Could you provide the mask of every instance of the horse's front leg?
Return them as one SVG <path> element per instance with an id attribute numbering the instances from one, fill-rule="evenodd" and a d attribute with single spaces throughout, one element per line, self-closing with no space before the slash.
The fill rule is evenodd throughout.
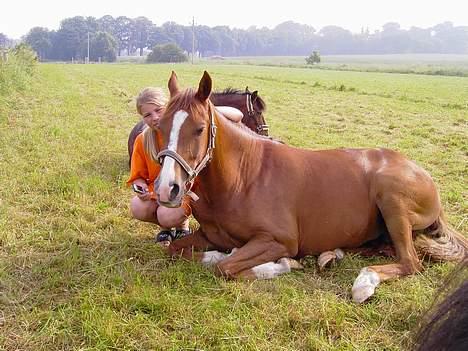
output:
<path id="1" fill-rule="evenodd" d="M 218 269 L 220 274 L 227 277 L 232 278 L 263 279 L 269 279 L 284 273 L 290 272 L 291 268 L 295 268 L 294 260 L 289 259 L 296 254 L 289 251 L 286 246 L 272 239 L 252 239 L 246 244 L 229 255 L 217 264 Z"/>
<path id="2" fill-rule="evenodd" d="M 213 250 L 215 247 L 206 237 L 202 230 L 198 229 L 191 235 L 186 236 L 180 239 L 174 241 L 169 245 L 168 250 L 169 255 L 173 257 L 181 257 L 186 259 L 204 263 L 204 261 L 210 262 L 214 260 L 213 254 L 219 251 L 212 251 L 204 252 L 208 250 Z M 224 258 L 226 254 L 221 253 L 216 257 L 219 257 L 218 261 Z"/>

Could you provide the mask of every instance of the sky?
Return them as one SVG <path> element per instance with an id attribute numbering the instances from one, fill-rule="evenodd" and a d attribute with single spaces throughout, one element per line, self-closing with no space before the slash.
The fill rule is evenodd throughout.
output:
<path id="1" fill-rule="evenodd" d="M 158 26 L 170 20 L 182 25 L 189 25 L 195 18 L 195 24 L 211 26 L 226 25 L 232 28 L 246 29 L 251 26 L 273 28 L 277 25 L 288 20 L 313 26 L 317 31 L 327 25 L 336 25 L 349 30 L 354 33 L 360 32 L 361 28 L 368 28 L 372 32 L 381 28 L 386 22 L 398 22 L 404 30 L 412 26 L 427 28 L 446 21 L 451 21 L 455 25 L 468 25 L 468 0 L 462 0 L 334 0 L 285 0 L 229 0 L 153 1 L 90 0 L 5 0 L 0 7 L 0 33 L 6 34 L 9 38 L 18 39 L 35 26 L 45 27 L 51 30 L 59 29 L 60 21 L 68 17 L 81 16 L 92 16 L 98 18 L 108 14 L 117 17 L 123 15 L 131 18 L 145 16 Z"/>

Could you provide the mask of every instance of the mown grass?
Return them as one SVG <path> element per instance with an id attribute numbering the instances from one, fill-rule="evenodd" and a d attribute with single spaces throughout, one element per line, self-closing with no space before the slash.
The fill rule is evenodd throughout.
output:
<path id="1" fill-rule="evenodd" d="M 193 263 L 168 259 L 152 242 L 155 227 L 130 219 L 127 203 L 133 194 L 124 184 L 128 174 L 126 148 L 128 132 L 137 120 L 132 98 L 146 85 L 166 86 L 171 69 L 175 69 L 183 86 L 196 86 L 204 69 L 208 69 L 218 90 L 230 86 L 257 90 L 268 104 L 267 117 L 273 135 L 292 145 L 311 148 L 382 146 L 400 150 L 426 168 L 436 178 L 450 223 L 466 234 L 468 211 L 466 185 L 468 150 L 467 145 L 468 79 L 458 78 L 370 73 L 322 71 L 252 66 L 208 65 L 72 65 L 44 64 L 28 90 L 13 98 L 0 116 L 0 349 L 43 350 L 195 350 L 403 350 L 409 348 L 412 330 L 432 299 L 432 294 L 452 266 L 448 264 L 427 264 L 424 273 L 383 284 L 369 303 L 357 306 L 349 299 L 352 282 L 361 268 L 388 259 L 348 256 L 340 264 L 324 273 L 317 273 L 314 258 L 306 259 L 306 271 L 289 274 L 272 281 L 242 282 L 226 281 Z"/>
<path id="2" fill-rule="evenodd" d="M 305 56 L 290 56 L 238 57 L 230 57 L 215 61 L 233 64 L 273 66 L 297 68 L 305 68 L 317 70 L 329 70 L 371 72 L 380 72 L 410 74 L 468 77 L 468 56 L 460 54 L 456 55 L 452 54 L 391 54 L 387 55 L 323 55 L 320 65 L 307 65 L 305 61 Z"/>

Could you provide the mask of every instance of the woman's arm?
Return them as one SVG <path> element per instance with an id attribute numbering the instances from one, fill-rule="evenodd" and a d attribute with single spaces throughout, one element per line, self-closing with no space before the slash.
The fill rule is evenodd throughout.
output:
<path id="1" fill-rule="evenodd" d="M 236 123 L 238 123 L 242 120 L 243 116 L 242 112 L 236 108 L 228 106 L 215 106 L 216 111 L 218 112 L 230 120 Z"/>

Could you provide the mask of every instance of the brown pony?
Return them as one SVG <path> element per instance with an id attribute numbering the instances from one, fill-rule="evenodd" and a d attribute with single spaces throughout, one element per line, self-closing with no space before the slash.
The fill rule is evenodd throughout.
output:
<path id="1" fill-rule="evenodd" d="M 466 256 L 468 242 L 462 235 L 451 229 L 444 220 L 439 195 L 433 181 L 427 172 L 399 153 L 388 149 L 343 149 L 316 151 L 294 148 L 256 135 L 241 125 L 231 123 L 217 113 L 209 99 L 212 88 L 211 77 L 205 72 L 197 89 L 180 90 L 174 71 L 169 80 L 170 100 L 160 123 L 164 147 L 159 156 L 163 163 L 159 179 L 155 185 L 159 203 L 168 207 L 177 207 L 188 190 L 193 179 L 198 178 L 198 188 L 194 190 L 200 198 L 193 204 L 193 212 L 201 227 L 192 235 L 173 242 L 169 248 L 171 254 L 192 258 L 216 266 L 222 275 L 233 278 L 270 278 L 289 271 L 295 258 L 318 254 L 339 248 L 356 248 L 382 235 L 389 235 L 395 248 L 398 262 L 363 268 L 354 283 L 352 293 L 355 302 L 362 302 L 371 296 L 379 282 L 419 272 L 422 268 L 417 252 L 439 260 L 459 260 Z"/>
<path id="2" fill-rule="evenodd" d="M 233 88 L 228 88 L 220 92 L 215 92 L 211 94 L 210 99 L 214 105 L 221 106 L 229 106 L 237 108 L 242 112 L 244 116 L 241 122 L 259 135 L 268 136 L 269 128 L 265 121 L 264 112 L 266 108 L 266 105 L 263 99 L 258 95 L 258 91 L 250 92 L 247 86 L 244 92 Z M 140 120 L 132 129 L 128 138 L 128 144 L 129 166 L 131 163 L 131 158 L 136 137 L 147 127 L 143 120 Z"/>

